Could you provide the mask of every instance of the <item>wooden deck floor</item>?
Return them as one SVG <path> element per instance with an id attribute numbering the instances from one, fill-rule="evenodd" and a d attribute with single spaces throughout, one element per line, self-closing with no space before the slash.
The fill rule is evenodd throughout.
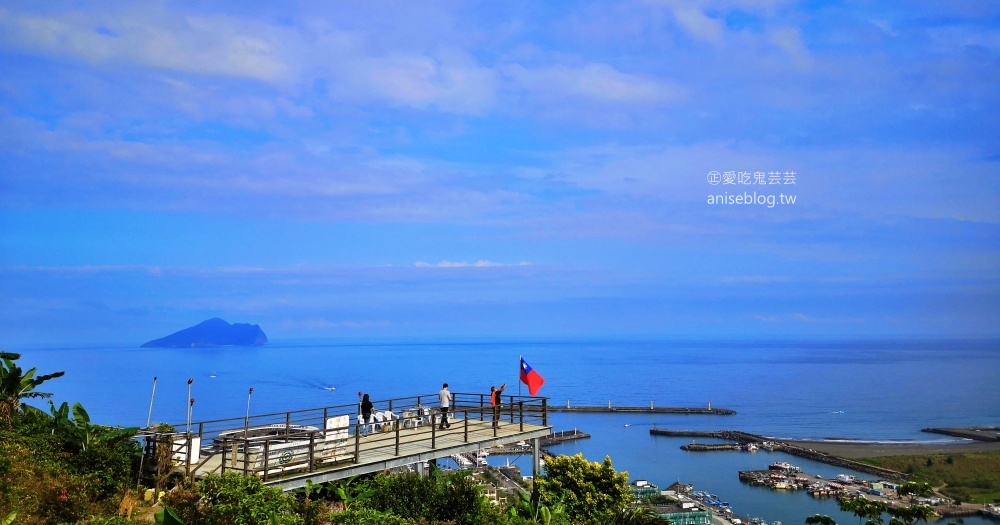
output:
<path id="1" fill-rule="evenodd" d="M 452 419 L 450 428 L 442 430 L 426 425 L 370 434 L 356 439 L 353 433 L 342 441 L 335 458 L 323 460 L 320 448 L 329 444 L 318 444 L 314 451 L 311 472 L 309 460 L 288 462 L 291 467 L 279 466 L 271 460 L 266 476 L 262 469 L 254 474 L 264 476 L 265 484 L 288 490 L 304 487 L 307 480 L 317 483 L 347 478 L 361 474 L 370 473 L 451 456 L 455 454 L 474 452 L 484 448 L 540 438 L 551 434 L 552 427 L 535 424 L 521 423 L 502 423 L 498 430 L 492 429 L 491 422 L 472 419 L 459 419 Z M 199 463 L 192 473 L 196 478 L 211 472 L 220 473 L 223 456 L 222 450 L 202 450 Z M 233 461 L 232 451 L 226 458 L 226 470 L 243 471 L 244 462 L 239 459 Z M 308 441 L 296 447 L 295 457 L 308 458 Z M 283 444 L 275 444 L 272 454 Z M 354 459 L 356 447 L 359 454 Z"/>

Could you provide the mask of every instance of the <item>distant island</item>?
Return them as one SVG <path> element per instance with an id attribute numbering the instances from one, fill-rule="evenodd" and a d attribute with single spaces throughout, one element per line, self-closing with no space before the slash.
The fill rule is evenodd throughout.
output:
<path id="1" fill-rule="evenodd" d="M 220 318 L 212 318 L 196 325 L 179 331 L 167 336 L 144 343 L 141 348 L 172 348 L 195 347 L 231 346 L 251 346 L 266 345 L 269 341 L 259 325 L 243 324 L 231 324 Z"/>

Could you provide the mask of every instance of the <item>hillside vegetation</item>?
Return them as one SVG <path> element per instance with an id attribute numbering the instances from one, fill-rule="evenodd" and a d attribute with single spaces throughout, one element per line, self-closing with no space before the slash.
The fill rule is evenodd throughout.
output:
<path id="1" fill-rule="evenodd" d="M 952 498 L 965 502 L 983 503 L 1000 502 L 1000 451 L 959 454 L 943 454 L 892 456 L 873 458 L 866 458 L 862 461 L 870 464 L 912 474 L 915 481 L 924 481 L 939 489 L 938 491 Z"/>

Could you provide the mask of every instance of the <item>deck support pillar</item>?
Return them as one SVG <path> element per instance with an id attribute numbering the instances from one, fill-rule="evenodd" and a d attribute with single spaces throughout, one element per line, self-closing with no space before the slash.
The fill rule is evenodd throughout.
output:
<path id="1" fill-rule="evenodd" d="M 537 479 L 540 474 L 540 438 L 534 438 L 531 440 L 532 446 L 532 472 L 533 480 Z"/>

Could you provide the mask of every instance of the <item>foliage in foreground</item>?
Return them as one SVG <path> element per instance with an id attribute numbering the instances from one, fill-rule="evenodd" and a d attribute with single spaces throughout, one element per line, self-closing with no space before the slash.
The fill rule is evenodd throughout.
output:
<path id="1" fill-rule="evenodd" d="M 52 397 L 50 393 L 40 392 L 34 389 L 46 381 L 65 375 L 62 371 L 35 377 L 36 367 L 25 371 L 15 362 L 22 356 L 16 353 L 0 351 L 0 424 L 10 430 L 13 426 L 25 400 Z"/>
<path id="2" fill-rule="evenodd" d="M 590 462 L 583 458 L 582 453 L 574 456 L 561 456 L 548 459 L 545 466 L 545 475 L 536 480 L 536 484 L 541 502 L 546 503 L 561 502 L 572 521 L 578 522 L 609 523 L 626 508 L 632 500 L 632 495 L 628 485 L 628 472 L 617 473 L 612 466 L 610 457 L 606 457 L 602 463 Z"/>
<path id="3" fill-rule="evenodd" d="M 360 501 L 359 505 L 369 509 L 388 513 L 412 521 L 425 520 L 429 523 L 453 523 L 457 525 L 487 525 L 508 523 L 501 511 L 490 503 L 483 495 L 472 479 L 464 473 L 445 475 L 436 472 L 430 476 L 421 476 L 415 473 L 392 475 L 378 475 L 364 482 L 362 491 L 370 492 L 370 497 Z"/>
<path id="4" fill-rule="evenodd" d="M 255 525 L 271 523 L 278 525 L 303 525 L 303 518 L 293 511 L 295 498 L 279 489 L 265 486 L 261 478 L 254 476 L 245 477 L 240 473 L 228 472 L 222 475 L 210 475 L 196 483 L 191 489 L 177 488 L 169 492 L 164 498 L 163 503 L 172 509 L 183 522 L 189 524 L 203 523 L 216 525 Z"/>
<path id="5" fill-rule="evenodd" d="M 22 403 L 25 399 L 49 397 L 34 388 L 47 380 L 61 376 L 61 372 L 36 377 L 34 368 L 24 372 L 15 362 L 20 355 L 0 352 L 0 404 L 4 404 L 0 427 L 0 515 L 5 517 L 17 512 L 17 524 L 30 525 L 46 523 L 77 523 L 91 516 L 114 516 L 127 485 L 136 481 L 133 476 L 140 452 L 139 446 L 132 438 L 131 430 L 114 429 L 91 423 L 86 411 L 77 402 L 73 418 L 66 403 L 58 409 L 51 405 L 50 414 Z"/>

